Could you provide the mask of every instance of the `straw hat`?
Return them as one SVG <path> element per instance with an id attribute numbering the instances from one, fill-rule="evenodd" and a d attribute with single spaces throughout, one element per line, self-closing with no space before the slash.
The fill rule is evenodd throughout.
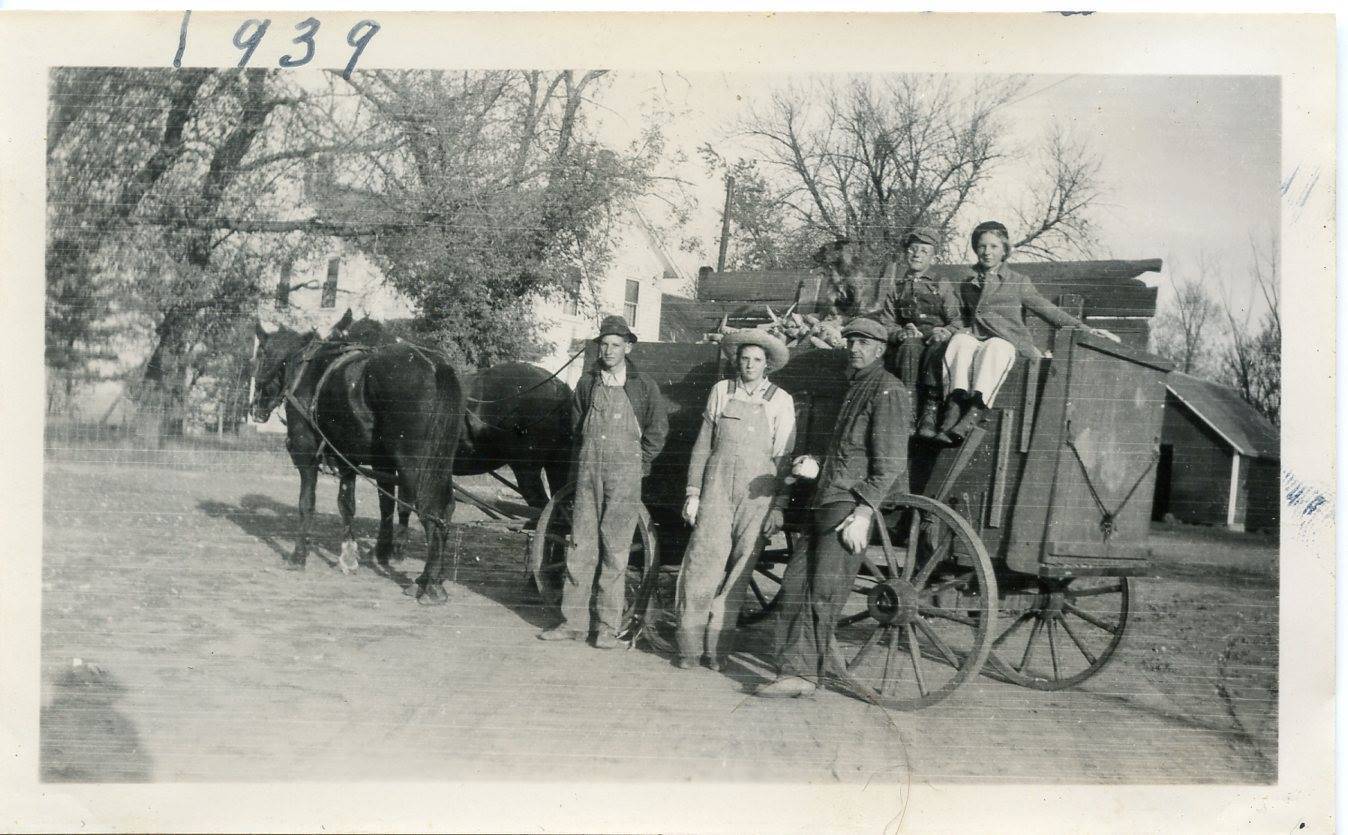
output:
<path id="1" fill-rule="evenodd" d="M 767 356 L 767 368 L 769 372 L 780 369 L 790 361 L 790 353 L 784 342 L 763 330 L 755 329 L 746 329 L 725 334 L 720 343 L 723 354 L 733 362 L 737 360 L 739 347 L 746 344 L 760 346 Z"/>

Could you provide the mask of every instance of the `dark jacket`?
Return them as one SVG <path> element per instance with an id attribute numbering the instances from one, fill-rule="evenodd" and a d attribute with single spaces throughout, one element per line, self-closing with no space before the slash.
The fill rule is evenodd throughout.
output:
<path id="1" fill-rule="evenodd" d="M 906 489 L 908 440 L 912 423 L 909 395 L 903 384 L 883 368 L 883 361 L 878 360 L 865 368 L 849 372 L 850 385 L 842 405 L 818 480 L 813 505 L 819 507 L 836 502 L 867 500 L 879 507 L 896 482 L 903 478 Z"/>
<path id="2" fill-rule="evenodd" d="M 949 326 L 957 330 L 962 327 L 960 303 L 953 284 L 946 280 L 923 275 L 910 280 L 905 277 L 897 279 L 893 288 L 889 293 L 880 312 L 880 320 L 892 329 L 911 323 L 917 326 L 924 337 L 929 337 L 935 326 Z"/>
<path id="3" fill-rule="evenodd" d="M 1043 354 L 1034 343 L 1024 320 L 1024 311 L 1028 309 L 1036 313 L 1050 323 L 1059 327 L 1080 327 L 1081 322 L 1044 298 L 1029 280 L 1003 264 L 997 270 L 986 275 L 972 267 L 956 287 L 964 326 L 971 329 L 974 336 L 981 338 L 999 337 L 1012 343 L 1022 357 L 1040 358 Z M 976 280 L 981 278 L 984 285 L 980 293 Z"/>
<path id="4" fill-rule="evenodd" d="M 629 361 L 626 368 L 626 379 L 624 390 L 629 400 L 641 430 L 641 440 L 643 473 L 649 473 L 652 460 L 662 452 L 668 431 L 667 408 L 663 396 L 654 382 L 634 369 Z M 580 449 L 584 421 L 592 404 L 594 386 L 599 384 L 600 369 L 597 365 L 580 379 L 572 399 L 572 417 L 573 439 L 576 449 Z"/>

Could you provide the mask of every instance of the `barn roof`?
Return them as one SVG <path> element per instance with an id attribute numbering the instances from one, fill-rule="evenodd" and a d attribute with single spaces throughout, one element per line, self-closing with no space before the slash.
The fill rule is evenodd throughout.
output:
<path id="1" fill-rule="evenodd" d="M 1173 372 L 1167 376 L 1167 388 L 1177 399 L 1242 455 L 1259 458 L 1280 458 L 1280 441 L 1278 429 L 1252 406 L 1242 398 L 1236 389 L 1201 379 L 1179 372 Z"/>
<path id="2" fill-rule="evenodd" d="M 1155 314 L 1157 289 L 1147 286 L 1137 276 L 1162 269 L 1162 260 L 1154 259 L 1038 262 L 1011 262 L 1009 266 L 1032 280 L 1040 290 L 1050 297 L 1069 293 L 1083 296 L 1085 315 L 1104 317 L 1150 317 Z M 704 274 L 699 281 L 698 295 L 701 300 L 745 304 L 767 303 L 778 309 L 789 305 L 802 295 L 801 290 L 818 280 L 815 273 L 808 269 L 711 272 Z M 968 265 L 937 265 L 931 271 L 938 276 L 957 280 L 969 269 Z"/>

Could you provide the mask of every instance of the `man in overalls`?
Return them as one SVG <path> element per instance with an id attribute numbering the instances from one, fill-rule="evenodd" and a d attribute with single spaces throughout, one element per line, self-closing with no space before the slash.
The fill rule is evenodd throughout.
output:
<path id="1" fill-rule="evenodd" d="M 595 646 L 604 649 L 616 648 L 625 602 L 625 578 L 632 541 L 640 515 L 642 479 L 663 447 L 668 427 L 664 399 L 655 384 L 632 368 L 626 359 L 637 339 L 622 316 L 606 316 L 600 325 L 596 366 L 578 382 L 572 405 L 573 433 L 578 449 L 573 470 L 575 486 L 572 532 L 573 546 L 568 553 L 562 600 L 563 623 L 538 635 L 542 640 L 584 640 L 591 630 L 591 604 L 595 587 Z"/>
<path id="2" fill-rule="evenodd" d="M 951 282 L 927 275 L 934 262 L 940 239 L 934 230 L 919 228 L 908 233 L 902 240 L 907 265 L 905 275 L 900 277 L 886 299 L 879 318 L 890 328 L 889 342 L 895 350 L 893 367 L 900 380 L 910 387 L 916 386 L 921 406 L 917 435 L 932 439 L 937 435 L 939 411 L 944 398 L 943 361 L 948 340 L 961 329 L 962 318 L 959 299 Z"/>
<path id="3" fill-rule="evenodd" d="M 792 396 L 767 380 L 767 373 L 785 365 L 791 357 L 784 343 L 769 334 L 757 330 L 728 335 L 721 343 L 722 351 L 737 363 L 737 376 L 715 384 L 708 398 L 698 436 L 691 455 L 683 518 L 695 528 L 684 556 L 676 596 L 679 654 L 675 662 L 679 668 L 694 668 L 702 657 L 712 669 L 723 671 L 732 646 L 740 607 L 765 539 L 780 531 L 788 498 L 785 482 L 795 441 L 795 414 Z"/>
<path id="4" fill-rule="evenodd" d="M 911 412 L 909 397 L 901 382 L 882 367 L 888 333 L 886 327 L 874 319 L 859 317 L 849 321 L 842 331 L 848 342 L 848 387 L 818 478 L 812 503 L 813 527 L 810 548 L 796 551 L 783 574 L 777 624 L 777 659 L 779 678 L 756 689 L 755 695 L 774 698 L 811 696 L 828 667 L 829 649 L 837 618 L 850 593 L 871 533 L 873 510 L 881 505 L 895 484 L 907 478 L 907 449 Z M 815 464 L 810 456 L 802 456 L 795 471 L 808 479 Z"/>

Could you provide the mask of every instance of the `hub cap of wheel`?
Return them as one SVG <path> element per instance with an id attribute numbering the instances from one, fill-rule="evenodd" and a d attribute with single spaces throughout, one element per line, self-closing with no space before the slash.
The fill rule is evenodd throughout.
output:
<path id="1" fill-rule="evenodd" d="M 910 582 L 900 578 L 893 578 L 877 585 L 871 589 L 867 595 L 867 609 L 872 618 L 884 625 L 911 623 L 918 613 L 918 599 L 917 590 Z"/>

